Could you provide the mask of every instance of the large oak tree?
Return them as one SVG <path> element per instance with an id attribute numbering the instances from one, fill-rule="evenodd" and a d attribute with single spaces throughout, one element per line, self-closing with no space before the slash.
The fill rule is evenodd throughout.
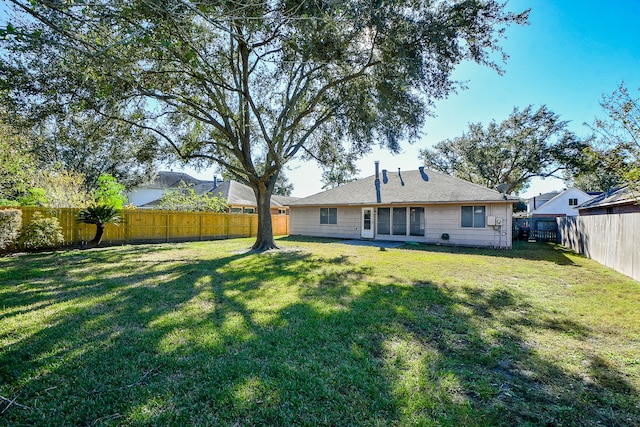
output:
<path id="1" fill-rule="evenodd" d="M 531 105 L 521 110 L 515 108 L 510 116 L 501 122 L 492 121 L 486 127 L 480 123 L 470 124 L 468 130 L 459 137 L 442 141 L 437 144 L 431 149 L 422 149 L 420 155 L 426 166 L 493 189 L 499 188 L 506 193 L 519 192 L 526 189 L 531 178 L 536 177 L 552 177 L 563 178 L 566 171 L 580 166 L 586 144 L 567 129 L 567 122 L 544 106 L 535 110 Z"/>
<path id="2" fill-rule="evenodd" d="M 322 159 L 323 150 L 341 143 L 349 153 L 365 154 L 375 143 L 397 151 L 401 140 L 415 138 L 435 99 L 444 98 L 459 85 L 450 77 L 455 66 L 466 59 L 497 69 L 504 56 L 498 44 L 507 25 L 526 23 L 528 13 L 510 13 L 504 4 L 490 0 L 436 1 L 360 0 L 347 1 L 233 0 L 220 1 L 162 0 L 57 1 L 7 0 L 16 12 L 4 29 L 6 37 L 2 44 L 6 60 L 1 73 L 23 84 L 21 96 L 41 105 L 63 104 L 103 111 L 106 106 L 124 111 L 144 110 L 146 115 L 128 123 L 156 134 L 184 159 L 216 163 L 252 187 L 258 203 L 259 227 L 254 250 L 274 248 L 269 203 L 279 172 L 294 156 Z"/>

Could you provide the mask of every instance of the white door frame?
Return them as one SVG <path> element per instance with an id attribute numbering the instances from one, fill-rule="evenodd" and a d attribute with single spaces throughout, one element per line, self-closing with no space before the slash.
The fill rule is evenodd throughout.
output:
<path id="1" fill-rule="evenodd" d="M 372 239 L 374 238 L 374 207 L 367 207 L 362 209 L 361 232 L 361 238 Z"/>

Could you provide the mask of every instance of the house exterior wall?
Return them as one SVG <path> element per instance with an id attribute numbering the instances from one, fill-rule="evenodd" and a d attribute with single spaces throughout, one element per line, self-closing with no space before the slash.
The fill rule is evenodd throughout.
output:
<path id="1" fill-rule="evenodd" d="M 533 197 L 527 200 L 527 213 L 531 213 L 535 210 L 540 208 L 559 193 L 546 193 L 546 194 Z"/>
<path id="2" fill-rule="evenodd" d="M 546 216 L 551 217 L 574 216 L 578 216 L 578 209 L 574 209 L 594 197 L 576 188 L 569 188 L 558 195 L 534 211 L 532 213 L 534 217 L 541 217 Z M 577 204 L 573 205 L 569 205 L 569 199 L 577 199 Z"/>
<path id="3" fill-rule="evenodd" d="M 337 224 L 320 224 L 320 207 L 292 207 L 290 209 L 290 235 L 297 235 L 315 237 L 326 237 L 352 239 L 360 239 L 361 213 L 361 207 L 337 207 Z"/>
<path id="4" fill-rule="evenodd" d="M 404 207 L 400 205 L 393 205 L 369 206 L 374 208 L 374 216 L 373 221 L 376 240 L 399 241 L 411 241 L 435 244 L 443 244 L 467 246 L 511 248 L 512 244 L 512 205 L 508 203 L 466 203 L 462 204 L 436 205 L 406 205 L 406 207 L 425 207 L 425 236 L 395 235 L 379 235 L 377 231 L 377 207 Z M 337 224 L 320 224 L 320 207 L 292 206 L 290 210 L 290 234 L 315 237 L 323 237 L 353 239 L 361 239 L 362 206 L 353 207 L 345 206 L 337 206 Z M 461 207 L 470 205 L 485 206 L 485 228 L 475 228 L 461 227 Z M 487 224 L 487 218 L 490 216 L 502 219 L 502 226 L 492 226 Z M 444 232 L 450 236 L 448 240 L 441 239 Z"/>

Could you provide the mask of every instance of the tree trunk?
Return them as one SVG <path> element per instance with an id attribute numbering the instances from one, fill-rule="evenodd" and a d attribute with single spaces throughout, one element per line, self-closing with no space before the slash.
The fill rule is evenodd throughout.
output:
<path id="1" fill-rule="evenodd" d="M 96 233 L 93 239 L 89 242 L 89 246 L 93 248 L 97 247 L 100 245 L 103 238 L 104 233 L 106 225 L 107 224 L 102 224 L 98 223 L 97 225 L 96 223 Z"/>
<path id="2" fill-rule="evenodd" d="M 273 235 L 270 200 L 274 185 L 271 182 L 275 183 L 275 179 L 272 175 L 269 180 L 270 184 L 266 185 L 264 183 L 260 183 L 253 189 L 256 197 L 258 216 L 258 228 L 256 241 L 252 247 L 253 251 L 261 252 L 271 249 L 278 249 L 274 241 Z"/>

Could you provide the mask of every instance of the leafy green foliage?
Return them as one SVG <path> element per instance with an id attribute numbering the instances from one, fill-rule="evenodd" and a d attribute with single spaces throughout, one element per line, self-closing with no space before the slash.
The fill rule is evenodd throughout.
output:
<path id="1" fill-rule="evenodd" d="M 28 190 L 33 184 L 37 164 L 32 152 L 31 144 L 27 135 L 7 123 L 8 119 L 3 110 L 0 110 L 0 199 L 12 200 L 16 200 L 20 197 L 25 196 Z"/>
<path id="2" fill-rule="evenodd" d="M 45 217 L 39 212 L 34 212 L 32 219 L 27 224 L 23 226 L 21 234 L 19 238 L 19 242 L 21 246 L 27 249 L 46 249 L 59 247 L 64 241 L 61 227 L 59 221 L 56 217 Z"/>
<path id="3" fill-rule="evenodd" d="M 122 209 L 122 206 L 128 201 L 125 192 L 125 186 L 121 184 L 110 174 L 103 174 L 98 178 L 97 187 L 94 191 L 94 199 L 97 204 L 111 206 L 117 210 Z"/>
<path id="4" fill-rule="evenodd" d="M 4 251 L 14 243 L 17 239 L 19 237 L 22 224 L 22 211 L 18 209 L 0 209 L 0 251 Z"/>
<path id="5" fill-rule="evenodd" d="M 480 123 L 470 124 L 468 131 L 459 137 L 439 142 L 433 149 L 422 149 L 420 154 L 426 167 L 453 175 L 471 182 L 494 189 L 501 184 L 508 184 L 507 192 L 521 192 L 528 187 L 529 180 L 534 177 L 560 177 L 557 173 L 577 166 L 587 145 L 566 129 L 567 122 L 561 120 L 544 105 L 534 112 L 532 105 L 520 111 L 515 107 L 509 118 L 499 123 L 492 121 L 486 128 Z"/>
<path id="6" fill-rule="evenodd" d="M 181 182 L 178 188 L 168 189 L 158 203 L 158 208 L 162 209 L 180 211 L 199 211 L 224 212 L 228 207 L 226 199 L 220 195 L 214 195 L 210 193 L 197 194 L 192 184 L 188 184 Z"/>
<path id="7" fill-rule="evenodd" d="M 86 206 L 91 203 L 92 197 L 90 193 L 85 190 L 84 181 L 85 183 L 84 175 L 73 171 L 65 170 L 61 168 L 57 168 L 53 170 L 43 170 L 38 172 L 36 176 L 36 188 L 29 192 L 38 203 L 50 208 L 81 208 Z M 42 197 L 42 189 L 45 193 Z"/>
<path id="8" fill-rule="evenodd" d="M 445 98 L 459 84 L 450 78 L 455 66 L 465 59 L 499 70 L 494 54 L 502 52 L 498 43 L 507 25 L 527 23 L 528 11 L 520 14 L 506 12 L 504 3 L 492 0 L 480 1 L 409 2 L 356 0 L 336 3 L 283 1 L 274 3 L 249 0 L 215 3 L 185 1 L 169 6 L 147 2 L 93 1 L 90 8 L 82 3 L 32 2 L 28 0 L 8 0 L 20 15 L 13 21 L 16 36 L 10 35 L 1 45 L 8 60 L 0 72 L 5 81 L 11 81 L 11 105 L 27 102 L 45 110 L 59 104 L 101 112 L 118 111 L 122 121 L 155 135 L 174 150 L 181 159 L 215 163 L 241 177 L 253 189 L 258 200 L 259 229 L 255 249 L 274 248 L 269 203 L 280 170 L 296 155 L 319 159 L 327 149 L 337 144 L 358 155 L 368 153 L 376 143 L 398 152 L 401 141 L 415 139 L 435 99 Z M 129 119 L 125 113 L 136 113 L 136 120 Z"/>
<path id="9" fill-rule="evenodd" d="M 107 105 L 99 111 L 84 110 L 78 111 L 60 106 L 60 110 L 46 110 L 38 112 L 30 124 L 35 146 L 34 152 L 38 160 L 43 167 L 50 169 L 60 166 L 65 169 L 81 173 L 85 178 L 85 190 L 90 191 L 99 186 L 100 176 L 106 174 L 116 177 L 119 182 L 130 188 L 142 182 L 155 172 L 155 160 L 163 155 L 155 137 L 139 128 L 131 126 L 128 121 L 140 120 L 140 114 L 117 111 Z"/>
<path id="10" fill-rule="evenodd" d="M 81 223 L 92 224 L 96 224 L 96 234 L 89 244 L 93 247 L 97 247 L 101 244 L 104 234 L 105 228 L 107 224 L 119 224 L 121 220 L 121 210 L 115 206 L 111 204 L 94 203 L 80 211 L 77 216 L 77 221 Z"/>
<path id="11" fill-rule="evenodd" d="M 606 116 L 595 120 L 590 126 L 594 133 L 594 140 L 588 152 L 588 158 L 585 166 L 570 176 L 577 187 L 588 190 L 607 191 L 625 184 L 632 186 L 635 191 L 639 190 L 640 160 L 640 98 L 634 98 L 622 82 L 612 94 L 603 96 L 600 104 Z"/>
<path id="12" fill-rule="evenodd" d="M 45 193 L 45 189 L 41 188 L 29 188 L 23 196 L 18 197 L 17 201 L 23 206 L 45 206 L 48 201 L 47 197 Z"/>
<path id="13" fill-rule="evenodd" d="M 77 221 L 83 223 L 89 224 L 104 225 L 112 223 L 117 224 L 121 221 L 120 210 L 113 205 L 97 204 L 96 205 L 92 205 L 85 208 L 80 211 L 77 216 Z"/>

